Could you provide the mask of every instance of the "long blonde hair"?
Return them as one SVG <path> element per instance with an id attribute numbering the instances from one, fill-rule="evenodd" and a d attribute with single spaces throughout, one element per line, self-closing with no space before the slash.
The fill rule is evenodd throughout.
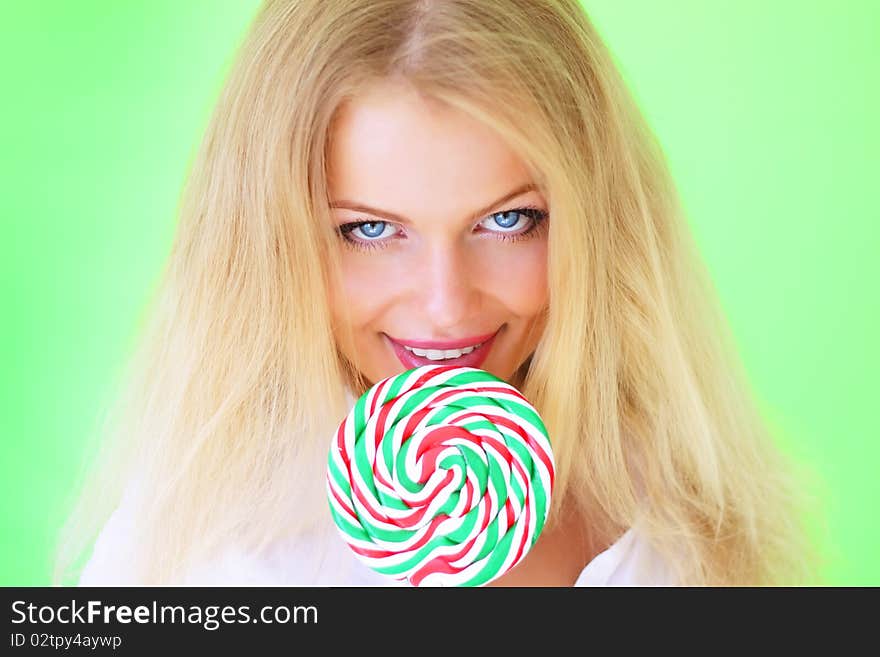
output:
<path id="1" fill-rule="evenodd" d="M 251 27 L 216 106 L 182 195 L 176 239 L 116 402 L 106 415 L 100 457 L 60 537 L 54 582 L 65 583 L 127 486 L 136 512 L 130 578 L 141 583 L 175 583 L 190 564 L 209 557 L 233 537 L 246 549 L 257 550 L 320 527 L 327 512 L 322 478 L 330 434 L 347 411 L 346 386 L 360 395 L 366 384 L 335 347 L 327 299 L 338 265 L 328 199 L 326 149 L 338 108 L 372 83 L 394 78 L 491 126 L 523 157 L 550 201 L 549 268 L 550 303 L 545 333 L 517 382 L 546 420 L 559 469 L 553 508 L 566 500 L 582 507 L 594 534 L 607 542 L 637 522 L 687 584 L 800 583 L 811 576 L 811 550 L 803 524 L 802 483 L 775 444 L 757 408 L 706 269 L 698 256 L 660 146 L 640 113 L 595 29 L 576 0 L 277 0 L 265 2 Z"/>

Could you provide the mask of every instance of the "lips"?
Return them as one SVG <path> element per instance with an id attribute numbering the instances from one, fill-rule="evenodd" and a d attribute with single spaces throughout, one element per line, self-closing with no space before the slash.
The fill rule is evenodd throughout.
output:
<path id="1" fill-rule="evenodd" d="M 412 340 L 408 339 L 404 340 L 396 340 L 393 338 L 388 337 L 391 340 L 410 347 L 414 347 L 427 350 L 428 349 L 444 350 L 453 349 L 459 349 L 483 343 L 493 337 L 497 332 L 455 340 L 441 341 Z"/>
<path id="2" fill-rule="evenodd" d="M 408 369 L 429 365 L 444 365 L 479 368 L 487 357 L 498 331 L 494 333 L 455 341 L 419 341 L 415 340 L 406 342 L 407 346 L 430 350 L 458 349 L 480 343 L 479 347 L 468 353 L 456 358 L 442 359 L 432 359 L 417 355 L 403 346 L 403 344 L 386 335 L 385 336 L 401 363 Z"/>

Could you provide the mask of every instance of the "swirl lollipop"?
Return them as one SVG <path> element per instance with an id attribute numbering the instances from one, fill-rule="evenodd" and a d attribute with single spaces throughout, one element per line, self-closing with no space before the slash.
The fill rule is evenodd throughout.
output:
<path id="1" fill-rule="evenodd" d="M 334 435 L 328 459 L 327 485 L 331 514 L 340 533 L 359 560 L 379 572 L 417 586 L 480 586 L 500 576 L 517 564 L 535 543 L 547 519 L 554 476 L 553 458 L 546 428 L 534 407 L 513 386 L 480 369 L 429 364 L 380 381 L 360 397 Z"/>

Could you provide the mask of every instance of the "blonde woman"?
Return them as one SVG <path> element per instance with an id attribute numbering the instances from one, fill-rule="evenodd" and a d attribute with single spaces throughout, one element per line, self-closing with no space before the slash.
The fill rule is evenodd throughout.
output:
<path id="1" fill-rule="evenodd" d="M 439 362 L 480 367 L 517 386 L 542 414 L 553 442 L 558 478 L 548 525 L 528 557 L 494 585 L 737 585 L 799 583 L 809 574 L 809 545 L 801 528 L 798 485 L 758 414 L 708 275 L 694 247 L 664 156 L 577 0 L 277 0 L 264 3 L 243 45 L 208 127 L 182 198 L 177 237 L 121 395 L 106 422 L 103 454 L 59 540 L 55 583 L 108 584 L 386 584 L 391 582 L 357 562 L 332 528 L 323 485 L 330 437 L 356 397 L 377 381 L 420 364 Z"/>

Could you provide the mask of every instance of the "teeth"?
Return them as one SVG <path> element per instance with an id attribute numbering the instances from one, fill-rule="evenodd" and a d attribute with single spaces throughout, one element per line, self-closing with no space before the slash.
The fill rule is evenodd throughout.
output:
<path id="1" fill-rule="evenodd" d="M 416 355 L 431 360 L 443 360 L 457 358 L 470 353 L 475 349 L 479 347 L 482 343 L 461 349 L 439 350 L 430 349 L 426 350 L 402 345 L 408 350 L 412 352 Z"/>

